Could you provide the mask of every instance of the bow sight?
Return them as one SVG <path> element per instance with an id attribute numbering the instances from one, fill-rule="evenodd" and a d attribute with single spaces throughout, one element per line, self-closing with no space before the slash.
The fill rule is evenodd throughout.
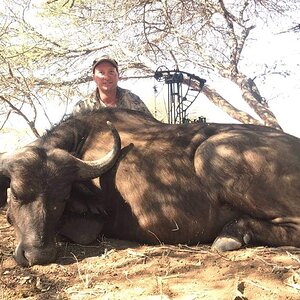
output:
<path id="1" fill-rule="evenodd" d="M 164 81 L 168 87 L 168 123 L 173 124 L 178 124 L 192 122 L 187 117 L 187 110 L 196 99 L 201 91 L 206 81 L 206 80 L 199 77 L 193 74 L 188 73 L 183 71 L 175 70 L 169 70 L 165 67 L 159 67 L 156 71 L 154 75 L 155 79 L 160 82 Z M 183 95 L 182 84 L 184 83 L 187 87 L 185 95 Z M 201 117 L 195 122 L 205 122 L 205 118 Z"/>

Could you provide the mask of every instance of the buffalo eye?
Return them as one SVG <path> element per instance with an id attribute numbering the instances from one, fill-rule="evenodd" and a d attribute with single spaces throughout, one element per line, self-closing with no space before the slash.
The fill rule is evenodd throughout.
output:
<path id="1" fill-rule="evenodd" d="M 12 225 L 12 221 L 9 213 L 8 211 L 6 215 L 7 222 L 11 225 Z"/>
<path id="2" fill-rule="evenodd" d="M 70 195 L 69 195 L 64 198 L 64 202 L 69 202 L 70 199 Z"/>

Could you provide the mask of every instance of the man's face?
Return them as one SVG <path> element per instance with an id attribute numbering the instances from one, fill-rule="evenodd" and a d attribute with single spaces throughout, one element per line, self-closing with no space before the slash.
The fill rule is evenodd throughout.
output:
<path id="1" fill-rule="evenodd" d="M 119 75 L 116 69 L 111 63 L 107 62 L 102 62 L 96 66 L 94 71 L 93 78 L 99 89 L 104 92 L 116 90 L 118 82 L 119 79 Z"/>

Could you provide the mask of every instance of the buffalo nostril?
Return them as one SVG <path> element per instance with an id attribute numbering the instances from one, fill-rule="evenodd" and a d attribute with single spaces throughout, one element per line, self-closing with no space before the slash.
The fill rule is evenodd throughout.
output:
<path id="1" fill-rule="evenodd" d="M 26 247 L 26 250 L 22 249 L 22 247 L 18 246 L 15 253 L 15 259 L 17 263 L 21 266 L 26 267 L 26 266 L 41 265 L 48 264 L 54 262 L 56 258 L 56 247 L 54 246 L 40 247 Z"/>
<path id="2" fill-rule="evenodd" d="M 25 250 L 24 252 L 23 248 L 21 244 L 19 244 L 16 249 L 14 254 L 14 258 L 18 264 L 19 265 L 25 267 L 29 266 L 29 262 L 26 257 L 25 254 Z"/>

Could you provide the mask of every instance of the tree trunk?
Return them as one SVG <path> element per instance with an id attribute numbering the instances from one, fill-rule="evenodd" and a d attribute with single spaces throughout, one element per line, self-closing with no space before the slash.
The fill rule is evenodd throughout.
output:
<path id="1" fill-rule="evenodd" d="M 241 76 L 239 73 L 239 77 L 235 78 L 235 81 L 241 89 L 243 98 L 249 105 L 258 115 L 263 121 L 266 126 L 272 127 L 277 129 L 282 130 L 281 126 L 279 125 L 277 120 L 275 116 L 269 108 L 267 103 L 262 96 L 261 96 L 257 87 L 253 80 L 245 76 Z"/>

